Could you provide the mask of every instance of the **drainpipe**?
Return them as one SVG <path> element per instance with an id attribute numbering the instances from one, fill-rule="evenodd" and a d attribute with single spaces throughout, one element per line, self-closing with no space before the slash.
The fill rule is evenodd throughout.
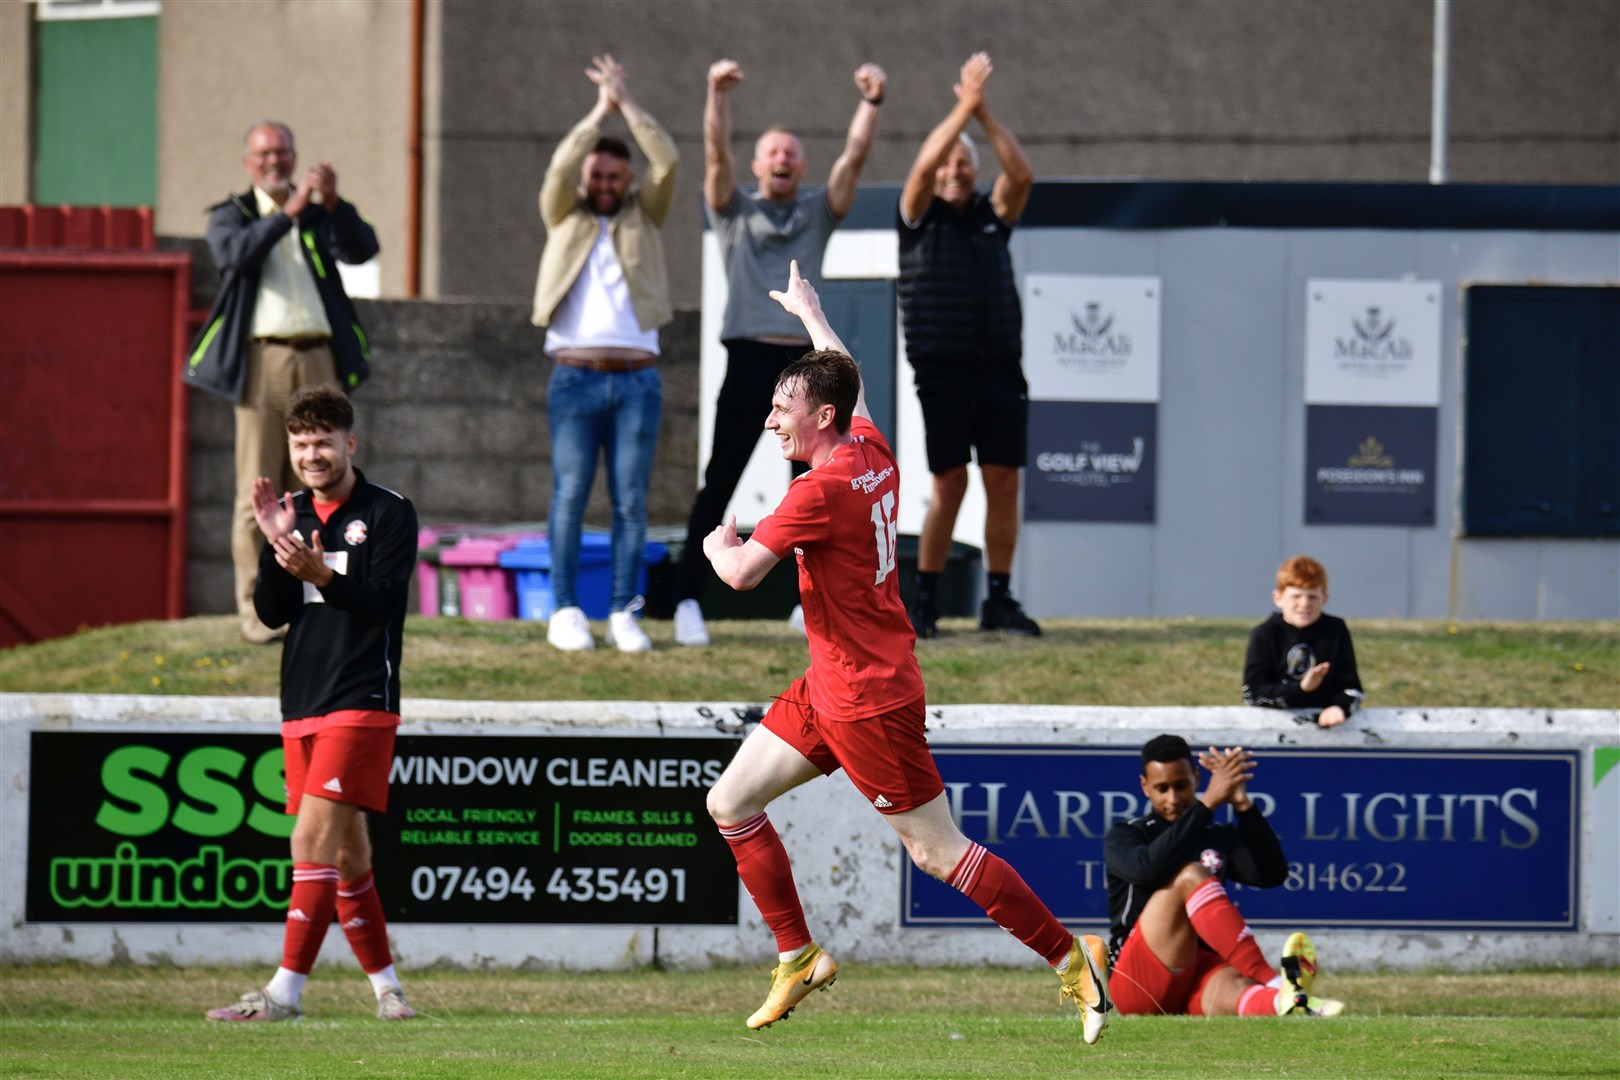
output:
<path id="1" fill-rule="evenodd" d="M 411 0 L 410 21 L 410 66 L 408 96 L 409 106 L 407 160 L 406 280 L 405 284 L 406 298 L 419 297 L 421 280 L 422 168 L 422 89 L 423 81 L 425 0 Z"/>
<path id="2" fill-rule="evenodd" d="M 1449 25 L 1449 0 L 1434 0 L 1433 31 L 1433 79 L 1432 98 L 1430 184 L 1442 184 L 1448 181 L 1447 145 L 1448 141 Z"/>

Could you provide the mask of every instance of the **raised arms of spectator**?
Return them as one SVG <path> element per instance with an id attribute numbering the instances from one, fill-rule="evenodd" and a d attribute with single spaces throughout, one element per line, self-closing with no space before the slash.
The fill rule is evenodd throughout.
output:
<path id="1" fill-rule="evenodd" d="M 240 196 L 233 196 L 211 210 L 205 238 L 217 268 L 222 274 L 238 273 L 250 268 L 257 268 L 274 246 L 295 224 L 293 219 L 282 213 L 274 213 L 261 217 L 253 216 L 247 207 L 251 207 L 253 198 L 250 192 L 245 207 Z"/>
<path id="2" fill-rule="evenodd" d="M 574 127 L 559 145 L 548 166 L 539 197 L 540 214 L 548 228 L 557 225 L 578 206 L 581 168 L 600 136 L 604 120 L 614 112 L 621 113 L 648 162 L 648 174 L 641 186 L 641 202 L 653 224 L 661 227 L 672 204 L 679 156 L 673 140 L 630 96 L 625 68 L 609 54 L 594 57 L 585 75 L 598 87 L 598 99 L 590 112 Z"/>
<path id="3" fill-rule="evenodd" d="M 330 182 L 334 190 L 332 202 L 324 206 L 305 206 L 301 216 L 284 211 L 257 217 L 251 214 L 252 195 L 244 202 L 241 196 L 234 196 L 211 209 L 206 235 L 207 243 L 217 268 L 224 274 L 256 269 L 274 246 L 289 230 L 302 227 L 318 230 L 324 243 L 338 260 L 350 264 L 362 263 L 377 254 L 379 247 L 375 231 L 347 201 L 335 198 L 335 172 Z"/>
<path id="4" fill-rule="evenodd" d="M 848 131 L 844 149 L 832 167 L 827 184 L 828 211 L 836 218 L 843 219 L 853 207 L 861 173 L 874 141 L 878 124 L 879 106 L 886 90 L 886 74 L 876 63 L 864 63 L 853 75 L 863 100 L 857 106 Z"/>
<path id="5" fill-rule="evenodd" d="M 989 144 L 997 157 L 1002 172 L 991 191 L 992 205 L 999 219 L 1010 224 L 1019 218 L 1028 202 L 1034 179 L 1032 167 L 1014 136 L 994 118 L 982 100 L 976 116 Z"/>
<path id="6" fill-rule="evenodd" d="M 707 206 L 716 213 L 723 212 L 730 204 L 736 191 L 734 162 L 731 150 L 731 120 L 728 93 L 744 79 L 742 69 L 734 60 L 723 59 L 715 62 L 709 68 L 703 124 L 705 151 L 704 198 Z"/>
<path id="7" fill-rule="evenodd" d="M 600 75 L 592 72 L 587 73 L 599 86 L 606 85 L 639 148 L 647 159 L 648 171 L 640 186 L 640 199 L 647 216 L 655 226 L 662 228 L 673 202 L 679 157 L 675 143 L 650 114 L 641 108 L 630 96 L 625 69 L 606 53 L 597 63 L 607 62 L 608 70 Z"/>
<path id="8" fill-rule="evenodd" d="M 947 115 L 927 136 L 912 166 L 901 195 L 900 209 L 907 223 L 919 222 L 933 198 L 936 171 L 949 154 L 971 119 L 978 120 L 1001 167 L 1001 174 L 992 191 L 992 202 L 998 216 L 1009 223 L 1017 219 L 1026 204 L 1033 182 L 1033 172 L 1017 141 L 990 113 L 984 97 L 985 85 L 993 69 L 990 57 L 981 51 L 968 58 L 960 70 L 958 83 L 953 87 L 958 101 Z"/>
<path id="9" fill-rule="evenodd" d="M 936 170 L 948 155 L 982 103 L 984 83 L 993 68 L 987 53 L 977 52 L 963 64 L 955 90 L 957 101 L 949 113 L 926 137 L 911 168 L 901 194 L 900 210 L 907 223 L 919 223 L 934 195 Z"/>
<path id="10" fill-rule="evenodd" d="M 548 228 L 555 227 L 578 205 L 581 168 L 600 135 L 603 122 L 618 107 L 609 88 L 606 72 L 615 67 L 610 56 L 594 57 L 585 75 L 598 87 L 597 100 L 590 111 L 565 137 L 554 152 L 546 170 L 539 197 L 539 208 L 542 219 Z M 622 67 L 618 78 L 622 84 Z"/>
<path id="11" fill-rule="evenodd" d="M 852 355 L 830 325 L 821 307 L 818 295 L 812 286 L 800 276 L 797 261 L 790 261 L 790 278 L 785 291 L 771 291 L 768 295 L 786 310 L 800 319 L 811 337 L 813 347 L 818 350 L 831 350 Z M 853 415 L 871 420 L 864 393 L 863 378 Z"/>
<path id="12" fill-rule="evenodd" d="M 344 200 L 327 206 L 315 225 L 323 232 L 323 238 L 338 261 L 352 265 L 363 263 L 375 256 L 380 249 L 374 228 L 362 218 L 352 204 Z"/>

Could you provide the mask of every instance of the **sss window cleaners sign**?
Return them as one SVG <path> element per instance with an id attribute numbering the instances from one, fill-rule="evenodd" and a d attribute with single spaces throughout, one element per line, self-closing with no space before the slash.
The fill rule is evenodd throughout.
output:
<path id="1" fill-rule="evenodd" d="M 737 918 L 735 862 L 702 809 L 705 794 L 736 747 L 731 739 L 615 738 L 567 739 L 402 736 L 397 740 L 387 816 L 371 820 L 377 879 L 391 919 L 410 922 L 518 922 L 734 924 Z M 277 736 L 240 734 L 33 733 L 26 916 L 30 922 L 282 922 L 291 886 L 282 748 Z"/>

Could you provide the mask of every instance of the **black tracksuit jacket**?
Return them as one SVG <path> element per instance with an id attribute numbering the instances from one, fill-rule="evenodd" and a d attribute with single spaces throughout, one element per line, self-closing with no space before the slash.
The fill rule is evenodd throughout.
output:
<path id="1" fill-rule="evenodd" d="M 1196 800 L 1173 824 L 1152 813 L 1114 824 L 1105 835 L 1104 852 L 1111 927 L 1110 951 L 1116 957 L 1152 894 L 1169 883 L 1189 863 L 1198 862 L 1205 849 L 1217 851 L 1223 862 L 1220 878 L 1262 888 L 1272 888 L 1285 883 L 1289 869 L 1279 840 L 1257 805 L 1235 815 L 1236 825 L 1217 824 L 1213 812 Z"/>
<path id="2" fill-rule="evenodd" d="M 401 647 L 409 584 L 417 552 L 418 520 L 413 504 L 404 496 L 368 480 L 356 469 L 356 483 L 349 499 L 321 526 L 308 490 L 293 495 L 298 533 L 307 541 L 318 530 L 327 555 L 342 554 L 346 563 L 323 590 L 295 578 L 277 564 L 271 545 L 262 545 L 254 601 L 259 618 L 268 626 L 289 625 L 281 668 L 281 706 L 284 721 L 325 715 L 342 709 L 399 712 Z"/>

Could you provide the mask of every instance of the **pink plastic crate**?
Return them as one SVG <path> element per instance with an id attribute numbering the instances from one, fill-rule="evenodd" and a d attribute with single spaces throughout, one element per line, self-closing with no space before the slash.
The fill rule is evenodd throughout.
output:
<path id="1" fill-rule="evenodd" d="M 518 538 L 509 536 L 491 537 L 464 537 L 440 556 L 441 566 L 456 567 L 461 611 L 466 618 L 485 620 L 502 620 L 514 618 L 516 609 L 515 589 L 511 572 L 498 565 L 499 554 L 516 544 Z"/>
<path id="2" fill-rule="evenodd" d="M 430 617 L 439 615 L 438 568 L 420 557 L 420 553 L 436 544 L 440 535 L 438 530 L 424 527 L 419 529 L 418 546 L 419 559 L 415 568 L 418 597 L 418 611 L 420 615 Z"/>

